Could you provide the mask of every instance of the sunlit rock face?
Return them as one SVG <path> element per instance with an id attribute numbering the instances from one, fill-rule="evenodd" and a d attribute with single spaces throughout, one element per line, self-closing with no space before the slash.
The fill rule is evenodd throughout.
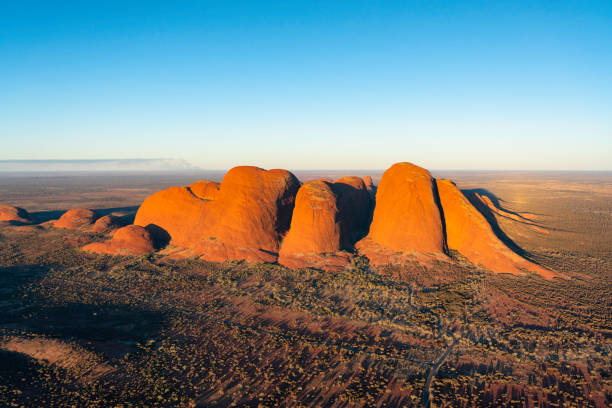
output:
<path id="1" fill-rule="evenodd" d="M 359 252 L 369 258 L 372 264 L 381 264 L 390 262 L 388 254 L 403 253 L 426 254 L 437 256 L 445 254 L 445 240 L 443 223 L 438 205 L 435 181 L 427 170 L 409 163 L 403 162 L 395 164 L 384 173 L 377 188 L 376 197 L 376 203 L 368 235 L 356 245 Z"/>
<path id="2" fill-rule="evenodd" d="M 344 242 L 337 194 L 332 189 L 333 183 L 323 180 L 316 180 L 308 182 L 301 186 L 297 194 L 290 229 L 282 243 L 278 259 L 279 263 L 290 268 L 311 267 L 318 267 L 324 269 L 341 269 L 350 262 L 350 256 L 346 253 L 339 253 L 343 248 Z"/>
<path id="3" fill-rule="evenodd" d="M 11 222 L 15 223 L 26 224 L 31 222 L 31 218 L 29 213 L 23 208 L 0 204 L 0 221 Z"/>
<path id="4" fill-rule="evenodd" d="M 53 224 L 56 228 L 73 229 L 79 229 L 87 226 L 91 226 L 94 222 L 96 218 L 94 211 L 89 209 L 81 208 L 76 208 L 69 210 L 65 213 Z"/>
<path id="5" fill-rule="evenodd" d="M 168 235 L 171 244 L 189 249 L 198 238 L 197 232 L 203 224 L 203 218 L 206 212 L 206 205 L 207 201 L 197 197 L 188 187 L 171 187 L 147 197 L 138 210 L 133 224 L 145 227 L 150 226 L 161 230 Z"/>
<path id="6" fill-rule="evenodd" d="M 300 184 L 296 177 L 288 171 L 277 169 L 267 171 L 260 168 L 249 166 L 240 166 L 230 170 L 224 177 L 214 200 L 207 203 L 202 228 L 198 230 L 199 239 L 194 244 L 193 249 L 205 259 L 213 261 L 234 260 L 245 260 L 251 262 L 273 262 L 277 260 L 281 239 L 289 228 L 296 195 Z"/>
<path id="7" fill-rule="evenodd" d="M 493 272 L 500 273 L 522 274 L 526 272 L 532 272 L 548 278 L 561 275 L 533 263 L 515 253 L 502 242 L 495 234 L 491 226 L 484 216 L 473 206 L 451 180 L 437 180 L 437 184 L 445 221 L 448 247 L 459 252 L 474 264 L 479 265 Z"/>
<path id="8" fill-rule="evenodd" d="M 301 185 L 293 174 L 285 170 L 266 170 L 250 166 L 235 167 L 226 174 L 221 183 L 202 180 L 185 187 L 172 187 L 154 194 L 143 202 L 135 218 L 135 225 L 147 228 L 156 242 L 164 241 L 176 246 L 189 249 L 192 253 L 210 261 L 243 260 L 249 262 L 277 262 L 289 268 L 312 267 L 329 270 L 339 270 L 348 266 L 356 254 L 367 258 L 372 266 L 403 262 L 408 259 L 426 263 L 436 260 L 452 262 L 448 255 L 448 248 L 458 251 L 473 263 L 499 273 L 515 273 L 534 272 L 546 277 L 558 275 L 526 260 L 514 252 L 498 239 L 488 221 L 450 181 L 434 179 L 427 170 L 410 163 L 396 163 L 384 173 L 378 186 L 374 186 L 371 179 L 348 176 L 335 181 L 328 179 L 314 180 Z"/>
<path id="9" fill-rule="evenodd" d="M 205 180 L 200 180 L 189 185 L 188 187 L 195 196 L 201 199 L 208 200 L 214 200 L 218 191 L 220 185 L 216 182 Z"/>
<path id="10" fill-rule="evenodd" d="M 116 230 L 111 240 L 104 242 L 98 242 L 89 244 L 84 246 L 83 250 L 96 253 L 116 255 L 142 255 L 153 252 L 155 249 L 153 238 L 147 229 L 136 225 L 129 225 Z"/>
<path id="11" fill-rule="evenodd" d="M 205 259 L 213 261 L 234 260 L 246 260 L 250 262 L 273 262 L 277 259 L 281 238 L 289 227 L 296 194 L 300 184 L 293 174 L 285 170 L 265 170 L 250 166 L 240 166 L 232 169 L 226 174 L 221 184 L 202 181 L 193 184 L 189 187 L 172 187 L 148 197 L 138 211 L 134 223 L 142 226 L 153 225 L 162 229 L 169 235 L 170 243 L 176 245 L 192 249 Z"/>

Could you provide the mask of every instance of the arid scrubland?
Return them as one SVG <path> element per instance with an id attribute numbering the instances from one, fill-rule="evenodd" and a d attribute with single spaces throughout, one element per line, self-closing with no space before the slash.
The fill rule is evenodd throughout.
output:
<path id="1" fill-rule="evenodd" d="M 435 262 L 427 267 L 416 262 L 399 265 L 370 266 L 365 258 L 357 257 L 342 271 L 325 271 L 309 268 L 293 270 L 274 264 L 213 263 L 195 259 L 172 259 L 162 254 L 139 256 L 112 256 L 87 253 L 79 249 L 85 244 L 106 239 L 105 235 L 83 230 L 64 230 L 46 226 L 0 225 L 0 406 L 174 407 L 181 406 L 319 406 L 342 407 L 399 406 L 478 406 L 607 407 L 612 401 L 611 353 L 612 349 L 612 190 L 610 177 L 598 176 L 468 174 L 451 175 L 463 191 L 483 189 L 498 202 L 493 216 L 506 237 L 529 257 L 544 266 L 566 274 L 570 279 L 544 279 L 536 275 L 493 274 L 477 267 L 456 251 L 449 251 L 453 262 Z M 22 201 L 8 204 L 24 206 L 42 196 L 32 213 L 70 208 L 67 203 L 75 197 L 83 202 L 94 202 L 104 191 L 86 192 L 75 188 L 67 199 L 44 190 L 11 193 Z M 143 197 L 130 200 L 118 194 L 117 201 L 100 202 L 91 208 L 116 208 L 128 215 Z"/>

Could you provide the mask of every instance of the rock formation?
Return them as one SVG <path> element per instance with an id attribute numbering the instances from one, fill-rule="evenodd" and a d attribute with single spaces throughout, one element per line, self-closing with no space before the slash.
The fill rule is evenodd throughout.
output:
<path id="1" fill-rule="evenodd" d="M 155 250 L 153 238 L 147 229 L 136 225 L 129 225 L 116 230 L 111 240 L 104 242 L 97 242 L 86 245 L 81 249 L 90 252 L 115 255 L 141 255 L 153 252 Z"/>
<path id="2" fill-rule="evenodd" d="M 169 235 L 171 244 L 193 249 L 205 259 L 213 261 L 234 260 L 246 260 L 250 262 L 276 262 L 281 238 L 288 228 L 299 182 L 291 173 L 285 170 L 264 170 L 256 167 L 242 166 L 231 169 L 225 176 L 221 184 L 200 181 L 188 187 L 173 187 L 159 192 L 147 198 L 137 212 L 134 224 L 143 226 L 152 225 L 164 230 Z"/>
<path id="3" fill-rule="evenodd" d="M 351 261 L 347 253 L 338 253 L 343 247 L 343 236 L 338 201 L 338 197 L 332 188 L 332 183 L 322 180 L 314 180 L 306 183 L 300 187 L 297 194 L 290 229 L 283 241 L 279 254 L 278 262 L 283 265 L 292 268 L 312 266 L 324 269 L 341 269 Z"/>
<path id="4" fill-rule="evenodd" d="M 150 226 L 162 230 L 169 235 L 170 243 L 174 245 L 190 248 L 199 237 L 198 232 L 202 225 L 207 201 L 195 196 L 188 187 L 172 187 L 160 191 L 148 197 L 139 208 L 133 224 L 145 227 Z"/>
<path id="5" fill-rule="evenodd" d="M 107 233 L 113 230 L 125 225 L 125 222 L 118 217 L 111 215 L 103 216 L 96 220 L 90 230 L 96 233 Z"/>
<path id="6" fill-rule="evenodd" d="M 93 224 L 96 217 L 94 211 L 89 209 L 79 208 L 69 210 L 65 213 L 56 221 L 52 224 L 57 228 L 72 229 L 79 229 Z"/>
<path id="7" fill-rule="evenodd" d="M 31 222 L 31 218 L 29 213 L 23 208 L 6 205 L 0 204 L 0 221 L 4 221 L 12 223 L 26 224 Z"/>
<path id="8" fill-rule="evenodd" d="M 369 194 L 372 200 L 374 200 L 376 192 L 376 187 L 373 182 L 371 176 L 365 176 L 363 179 L 364 183 Z"/>
<path id="9" fill-rule="evenodd" d="M 372 202 L 366 186 L 364 182 L 361 178 L 353 176 L 349 176 L 338 179 L 330 186 L 338 198 L 338 203 L 339 215 L 341 220 L 342 236 L 342 248 L 351 250 L 356 242 L 367 234 L 371 218 Z"/>
<path id="10" fill-rule="evenodd" d="M 495 234 L 486 218 L 474 207 L 455 185 L 451 180 L 438 180 L 437 183 L 440 199 L 444 213 L 448 247 L 459 252 L 474 264 L 479 264 L 492 272 L 501 273 L 522 274 L 526 271 L 536 273 L 546 278 L 557 277 L 561 275 L 535 264 L 520 256 L 508 248 Z"/>
<path id="11" fill-rule="evenodd" d="M 195 196 L 201 199 L 208 200 L 210 201 L 215 199 L 219 188 L 219 183 L 211 181 L 205 180 L 200 180 L 189 185 L 188 187 Z"/>
<path id="12" fill-rule="evenodd" d="M 360 253 L 368 257 L 373 265 L 391 262 L 390 256 L 398 254 L 430 255 L 437 257 L 445 253 L 445 240 L 443 223 L 436 195 L 435 181 L 427 170 L 409 163 L 404 162 L 395 164 L 384 173 L 377 189 L 375 206 L 373 216 L 368 235 L 356 245 Z"/>
<path id="13" fill-rule="evenodd" d="M 428 263 L 435 259 L 450 262 L 447 246 L 458 251 L 469 260 L 495 272 L 520 273 L 528 271 L 547 277 L 560 276 L 521 257 L 505 245 L 495 234 L 487 220 L 450 181 L 435 181 L 427 170 L 406 162 L 395 164 L 384 173 L 378 187 L 374 187 L 371 178 L 344 177 L 334 182 L 328 179 L 310 181 L 301 186 L 293 174 L 285 170 L 266 170 L 248 166 L 235 167 L 227 173 L 220 184 L 202 180 L 185 187 L 172 187 L 149 196 L 139 209 L 134 224 L 147 228 L 157 238 L 164 236 L 174 245 L 210 261 L 243 260 L 250 262 L 277 262 L 291 268 L 310 266 L 330 270 L 342 269 L 350 263 L 353 251 L 368 258 L 372 265 L 404 262 L 408 259 Z"/>
<path id="14" fill-rule="evenodd" d="M 205 259 L 213 261 L 234 260 L 245 260 L 251 262 L 274 262 L 277 258 L 281 239 L 289 227 L 296 194 L 300 184 L 293 174 L 285 170 L 266 170 L 250 166 L 240 166 L 230 170 L 224 177 L 214 200 L 206 205 L 202 229 L 198 230 L 199 239 L 192 248 Z"/>

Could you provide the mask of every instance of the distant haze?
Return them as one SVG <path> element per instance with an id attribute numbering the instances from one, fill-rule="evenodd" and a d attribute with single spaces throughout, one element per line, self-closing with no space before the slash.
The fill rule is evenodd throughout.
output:
<path id="1" fill-rule="evenodd" d="M 184 160 L 176 159 L 105 159 L 103 160 L 0 160 L 0 172 L 104 172 L 115 171 L 120 172 L 143 171 L 174 171 L 195 170 L 199 169 Z"/>

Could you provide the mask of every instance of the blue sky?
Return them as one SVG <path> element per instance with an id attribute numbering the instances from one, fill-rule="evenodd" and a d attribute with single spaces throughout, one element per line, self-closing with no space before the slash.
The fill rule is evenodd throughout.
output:
<path id="1" fill-rule="evenodd" d="M 612 170 L 612 1 L 485 1 L 308 1 L 275 2 L 251 1 L 192 2 L 34 1 L 0 2 L 0 160 L 29 159 L 181 158 L 206 169 L 225 169 L 238 164 L 297 169 L 382 169 L 397 161 L 411 161 L 433 169 L 553 169 Z"/>

